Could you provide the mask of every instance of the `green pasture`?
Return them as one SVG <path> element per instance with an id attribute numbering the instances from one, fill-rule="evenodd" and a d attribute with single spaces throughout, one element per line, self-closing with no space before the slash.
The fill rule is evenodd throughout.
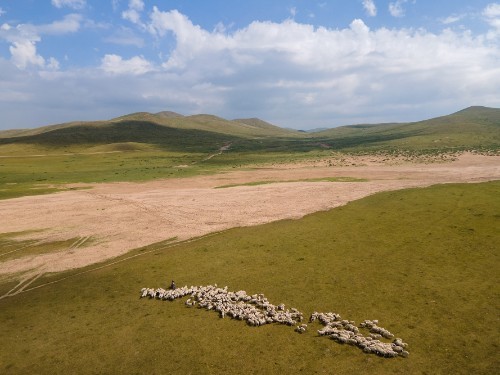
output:
<path id="1" fill-rule="evenodd" d="M 20 232 L 22 233 L 0 233 L 0 262 L 20 258 L 27 256 L 58 252 L 67 249 L 73 250 L 85 243 L 87 245 L 91 244 L 94 240 L 89 237 L 79 237 L 58 241 L 47 241 L 20 239 L 18 237 L 28 233 Z"/>
<path id="2" fill-rule="evenodd" d="M 178 177 L 190 174 L 192 169 L 178 167 L 178 165 L 189 164 L 198 160 L 201 155 L 166 152 L 136 152 L 133 151 L 103 154 L 72 154 L 68 155 L 50 154 L 43 156 L 20 156 L 8 158 L 0 158 L 0 199 L 12 198 L 17 196 L 30 195 L 53 192 L 65 188 L 62 184 L 122 181 L 134 181 L 158 178 Z"/>
<path id="3" fill-rule="evenodd" d="M 141 112 L 124 116 L 109 121 L 75 122 L 25 130 L 0 132 L 0 200 L 28 195 L 51 193 L 65 188 L 64 184 L 73 183 L 123 181 L 140 181 L 161 178 L 183 177 L 272 163 L 288 163 L 309 159 L 331 158 L 339 154 L 377 154 L 402 156 L 410 160 L 436 159 L 467 150 L 498 155 L 500 148 L 500 110 L 495 108 L 471 107 L 450 115 L 424 121 L 401 124 L 355 125 L 335 128 L 315 133 L 305 133 L 277 127 L 257 119 L 228 120 L 209 115 L 179 116 L 166 113 L 150 114 Z M 222 154 L 218 154 L 222 147 L 228 148 Z"/>
<path id="4" fill-rule="evenodd" d="M 247 183 L 237 184 L 231 184 L 218 186 L 215 188 L 227 188 L 239 186 L 254 186 L 270 184 L 277 183 L 281 183 L 304 182 L 365 182 L 369 180 L 365 179 L 349 177 L 326 177 L 322 178 L 315 178 L 292 180 L 270 180 L 256 181 Z"/>
<path id="5" fill-rule="evenodd" d="M 346 126 L 326 130 L 314 134 L 313 137 L 322 137 L 324 141 L 334 147 L 354 151 L 362 150 L 367 151 L 389 150 L 410 151 L 417 154 L 431 154 L 454 151 L 473 150 L 484 152 L 498 152 L 500 148 L 500 109 L 475 106 L 449 115 L 410 123 L 370 124 L 365 124 Z"/>
<path id="6" fill-rule="evenodd" d="M 292 373 L 359 374 L 493 374 L 500 373 L 498 323 L 499 300 L 500 186 L 499 181 L 479 184 L 453 184 L 377 194 L 329 211 L 313 214 L 299 220 L 288 220 L 247 228 L 238 228 L 180 244 L 162 243 L 139 249 L 107 263 L 65 273 L 41 277 L 29 287 L 53 283 L 0 300 L 0 374 L 101 374 L 105 373 L 150 374 Z M 335 312 L 350 320 L 379 319 L 381 325 L 409 344 L 410 358 L 384 359 L 316 335 L 319 324 L 309 324 L 309 331 L 302 335 L 295 333 L 292 327 L 273 325 L 252 328 L 239 321 L 219 318 L 216 313 L 185 306 L 182 300 L 170 302 L 138 298 L 141 287 L 166 287 L 173 278 L 180 285 L 204 285 L 216 283 L 235 291 L 242 289 L 250 293 L 264 293 L 272 303 L 295 307 L 307 315 L 314 311 Z M 15 286 L 10 282 L 0 285 L 0 296 Z"/>
<path id="7" fill-rule="evenodd" d="M 0 199 L 6 199 L 29 195 L 45 194 L 68 189 L 64 184 L 79 183 L 91 183 L 125 181 L 141 181 L 157 179 L 188 177 L 196 175 L 213 173 L 266 163 L 279 162 L 291 162 L 326 155 L 324 151 L 300 152 L 293 149 L 286 151 L 286 147 L 275 150 L 271 148 L 262 153 L 258 149 L 252 150 L 250 146 L 236 144 L 233 149 L 209 159 L 210 155 L 217 153 L 217 147 L 209 147 L 198 152 L 188 151 L 169 151 L 146 144 L 128 143 L 120 143 L 94 146 L 85 146 L 77 145 L 70 148 L 25 145 L 21 144 L 0 146 L 0 154 L 8 157 L 0 157 Z"/>

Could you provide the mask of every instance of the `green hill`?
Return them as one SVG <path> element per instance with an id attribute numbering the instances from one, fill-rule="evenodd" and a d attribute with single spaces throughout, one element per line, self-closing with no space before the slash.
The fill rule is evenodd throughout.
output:
<path id="1" fill-rule="evenodd" d="M 85 123 L 46 129 L 46 131 L 34 134 L 0 139 L 0 145 L 13 144 L 30 144 L 53 149 L 68 147 L 74 151 L 100 145 L 109 145 L 129 142 L 149 144 L 159 148 L 174 151 L 186 151 L 207 152 L 218 147 L 217 145 L 230 141 L 235 138 L 227 135 L 199 130 L 173 128 L 149 121 L 125 119 L 117 121 Z"/>
<path id="2" fill-rule="evenodd" d="M 475 106 L 467 108 L 452 114 L 427 120 L 409 123 L 365 124 L 345 126 L 315 133 L 311 136 L 332 142 L 332 145 L 342 148 L 364 148 L 371 149 L 376 148 L 422 150 L 436 149 L 440 150 L 453 149 L 500 149 L 500 109 Z"/>
<path id="3" fill-rule="evenodd" d="M 257 119 L 253 119 L 253 122 L 245 120 L 229 120 L 216 116 L 208 114 L 200 114 L 188 116 L 181 115 L 174 112 L 165 111 L 153 114 L 145 112 L 140 112 L 127 115 L 110 120 L 112 122 L 137 121 L 145 121 L 172 128 L 198 130 L 246 138 L 278 136 L 286 136 L 295 135 L 294 131 L 289 130 L 278 127 Z"/>
<path id="4" fill-rule="evenodd" d="M 228 143 L 233 143 L 232 150 L 244 152 L 300 152 L 332 148 L 337 151 L 378 151 L 405 150 L 425 152 L 436 152 L 473 149 L 486 150 L 498 150 L 500 146 L 500 109 L 475 106 L 465 109 L 449 115 L 422 121 L 406 123 L 370 124 L 350 125 L 311 133 L 301 132 L 276 126 L 256 118 L 228 120 L 213 115 L 205 114 L 186 116 L 167 111 L 157 113 L 137 112 L 106 121 L 80 122 L 73 122 L 42 127 L 34 129 L 5 131 L 0 133 L 0 155 L 9 149 L 11 154 L 22 145 L 24 152 L 30 148 L 48 150 L 64 148 L 73 151 L 82 151 L 98 146 L 102 149 L 106 144 L 113 150 L 117 148 L 121 150 L 150 148 L 183 152 L 211 152 Z M 122 144 L 134 143 L 133 147 Z"/>
<path id="5" fill-rule="evenodd" d="M 284 135 L 290 136 L 292 135 L 297 136 L 301 136 L 301 133 L 295 130 L 287 129 L 282 128 L 257 118 L 250 118 L 246 119 L 235 119 L 232 121 L 239 123 L 244 124 L 254 129 L 259 129 L 266 130 L 273 134 L 281 136 Z"/>
<path id="6" fill-rule="evenodd" d="M 184 116 L 171 112 L 150 113 L 140 112 L 105 121 L 73 122 L 29 129 L 0 132 L 0 199 L 52 192 L 58 184 L 82 182 L 133 181 L 190 176 L 270 163 L 290 163 L 306 159 L 328 158 L 335 152 L 374 153 L 435 154 L 465 150 L 475 150 L 498 153 L 500 149 L 500 108 L 471 107 L 450 115 L 413 123 L 369 124 L 353 125 L 312 133 L 284 129 L 255 118 L 230 120 L 207 114 Z"/>

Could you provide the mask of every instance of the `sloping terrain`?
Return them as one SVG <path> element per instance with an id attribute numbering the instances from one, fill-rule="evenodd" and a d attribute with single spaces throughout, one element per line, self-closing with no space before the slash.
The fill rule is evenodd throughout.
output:
<path id="1" fill-rule="evenodd" d="M 349 147 L 407 149 L 412 150 L 435 149 L 439 150 L 476 148 L 477 149 L 500 149 L 500 109 L 475 106 L 465 109 L 450 115 L 412 123 L 397 123 L 373 125 L 369 124 L 345 126 L 314 133 L 313 137 L 319 137 L 339 147 Z"/>
<path id="2" fill-rule="evenodd" d="M 409 159 L 423 156 L 436 159 L 466 150 L 497 154 L 500 150 L 500 109 L 472 107 L 451 115 L 409 124 L 355 125 L 314 133 L 308 133 L 283 129 L 256 118 L 227 120 L 211 115 L 185 116 L 167 111 L 154 114 L 144 112 L 134 113 L 107 121 L 75 122 L 27 130 L 7 131 L 0 134 L 0 199 L 54 192 L 54 184 L 86 182 L 133 181 L 192 176 L 266 164 L 300 162 L 307 160 L 322 160 L 331 165 L 343 160 L 342 153 L 376 153 L 390 156 L 399 155 Z"/>
<path id="3" fill-rule="evenodd" d="M 281 130 L 255 119 L 229 121 L 209 115 L 184 116 L 173 113 L 136 113 L 109 121 L 64 124 L 27 131 L 6 132 L 0 140 L 0 340 L 0 373 L 262 373 L 479 374 L 498 374 L 498 259 L 499 183 L 500 177 L 500 156 L 463 152 L 442 154 L 433 159 L 433 150 L 498 149 L 498 109 L 471 108 L 452 115 L 419 123 L 345 127 L 330 135 L 286 131 L 281 135 L 270 135 Z M 359 323 L 364 319 L 380 319 L 382 325 L 409 343 L 410 358 L 381 358 L 319 336 L 314 323 L 300 336 L 291 327 L 271 325 L 250 327 L 234 319 L 221 319 L 213 312 L 184 306 L 183 302 L 138 299 L 140 287 L 164 287 L 174 278 L 179 285 L 228 285 L 230 289 L 265 294 L 273 303 L 296 307 L 307 316 L 314 311 L 332 311 Z M 394 148 L 428 153 L 420 161 L 390 154 Z M 67 190 L 41 197 L 40 192 L 51 193 L 56 187 Z M 446 147 L 436 146 L 440 138 L 448 142 Z"/>
<path id="4" fill-rule="evenodd" d="M 82 270 L 50 275 L 17 283 L 0 284 L 1 294 L 11 290 L 21 292 L 0 300 L 0 373 L 5 374 L 75 374 L 79 373 L 210 374 L 218 373 L 259 374 L 291 373 L 382 374 L 497 374 L 500 367 L 498 359 L 499 300 L 498 255 L 499 187 L 498 183 L 445 185 L 377 194 L 332 210 L 307 216 L 300 220 L 286 220 L 249 228 L 239 228 L 175 245 L 165 242 L 139 249 L 118 259 Z M 381 325 L 408 343 L 409 358 L 383 358 L 318 335 L 319 323 L 309 323 L 305 334 L 296 334 L 293 327 L 271 324 L 254 328 L 227 316 L 223 319 L 214 311 L 184 305 L 185 300 L 167 301 L 139 299 L 139 290 L 144 287 L 166 287 L 173 278 L 178 286 L 217 284 L 230 290 L 245 290 L 248 294 L 262 293 L 274 304 L 282 303 L 303 312 L 306 319 L 313 311 L 338 313 L 357 324 L 366 319 L 379 319 Z"/>
<path id="5" fill-rule="evenodd" d="M 117 121 L 86 123 L 51 128 L 37 134 L 6 138 L 0 139 L 0 145 L 15 144 L 33 144 L 55 148 L 62 147 L 79 148 L 99 145 L 130 142 L 143 143 L 174 151 L 204 151 L 217 149 L 217 145 L 232 140 L 236 137 L 230 135 L 196 129 L 184 129 L 162 125 L 152 121 L 128 119 Z"/>
<path id="6" fill-rule="evenodd" d="M 498 150 L 500 146 L 500 109 L 481 107 L 471 107 L 450 115 L 412 123 L 371 124 L 351 125 L 310 133 L 296 131 L 275 126 L 257 118 L 228 120 L 212 115 L 204 114 L 185 116 L 172 112 L 166 111 L 155 114 L 140 112 L 119 117 L 108 121 L 74 122 L 49 126 L 28 130 L 16 130 L 0 132 L 0 154 L 2 145 L 13 144 L 29 144 L 50 145 L 56 147 L 75 147 L 79 145 L 86 147 L 111 143 L 135 142 L 152 144 L 163 149 L 188 151 L 211 145 L 216 148 L 222 143 L 236 142 L 233 148 L 237 150 L 263 152 L 270 150 L 278 150 L 303 151 L 328 147 L 338 150 L 358 151 L 363 150 L 430 150 L 438 151 L 475 149 Z"/>

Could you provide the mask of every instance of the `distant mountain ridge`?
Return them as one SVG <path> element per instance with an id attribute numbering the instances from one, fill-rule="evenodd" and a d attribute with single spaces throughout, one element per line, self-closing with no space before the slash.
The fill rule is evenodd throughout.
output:
<path id="1" fill-rule="evenodd" d="M 313 132 L 300 131 L 279 127 L 257 118 L 252 118 L 228 120 L 211 114 L 183 115 L 169 110 L 156 113 L 138 112 L 103 121 L 78 121 L 41 127 L 34 129 L 0 131 L 0 146 L 8 144 L 48 144 L 58 147 L 73 145 L 100 145 L 131 142 L 135 144 L 153 145 L 164 148 L 181 150 L 185 147 L 190 150 L 236 141 L 248 148 L 248 144 L 258 139 L 266 141 L 268 145 L 273 144 L 272 149 L 284 151 L 291 145 L 297 150 L 310 150 L 312 145 L 318 144 L 327 145 L 332 150 L 362 148 L 367 150 L 380 148 L 405 149 L 448 149 L 487 148 L 500 149 L 500 109 L 477 106 L 472 106 L 448 115 L 420 121 L 407 123 L 361 124 L 350 125 Z"/>
<path id="2" fill-rule="evenodd" d="M 141 122 L 154 124 L 172 128 L 198 130 L 242 137 L 257 137 L 280 136 L 287 136 L 296 132 L 292 130 L 278 127 L 259 119 L 251 119 L 229 120 L 210 114 L 199 114 L 186 116 L 170 111 L 164 111 L 153 114 L 148 112 L 137 112 L 113 118 L 109 120 L 91 121 L 77 121 L 59 124 L 45 126 L 33 129 L 12 130 L 0 131 L 0 138 L 22 137 L 26 137 L 61 129 L 83 126 L 90 127 L 100 127 L 112 124 L 127 124 L 131 122 Z"/>

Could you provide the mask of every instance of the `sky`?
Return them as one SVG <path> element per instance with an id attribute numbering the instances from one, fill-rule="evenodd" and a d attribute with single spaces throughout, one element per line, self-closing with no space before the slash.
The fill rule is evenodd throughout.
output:
<path id="1" fill-rule="evenodd" d="M 351 124 L 416 121 L 452 113 L 472 105 L 500 107 L 500 1 L 464 0 L 442 1 L 430 0 L 91 0 L 0 0 L 0 130 L 33 127 L 79 120 L 104 120 L 135 112 L 173 111 L 186 115 L 208 113 L 228 119 L 256 117 L 280 126 L 303 130 Z"/>

